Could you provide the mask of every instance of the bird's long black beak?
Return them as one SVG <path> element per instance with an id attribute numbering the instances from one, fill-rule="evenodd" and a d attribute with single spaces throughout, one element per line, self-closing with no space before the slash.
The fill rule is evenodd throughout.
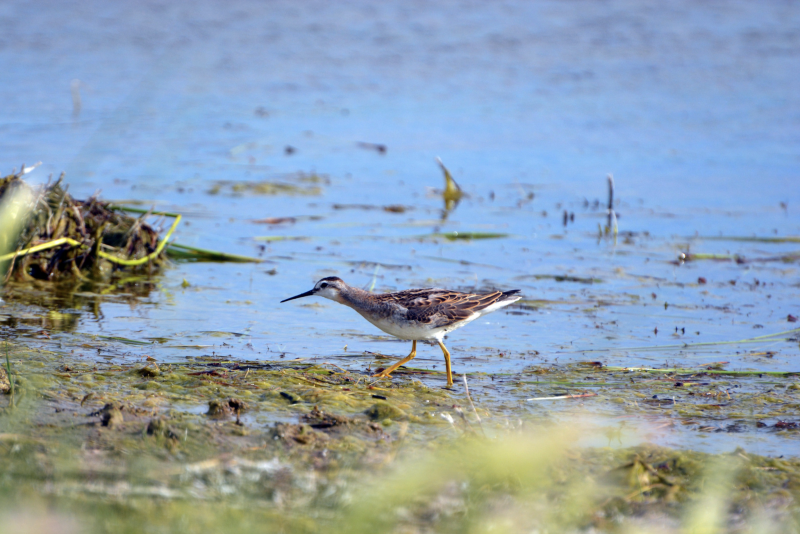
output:
<path id="1" fill-rule="evenodd" d="M 286 299 L 281 301 L 281 303 L 285 302 L 304 297 L 310 296 L 314 294 L 314 290 L 313 289 L 308 291 L 292 297 Z"/>

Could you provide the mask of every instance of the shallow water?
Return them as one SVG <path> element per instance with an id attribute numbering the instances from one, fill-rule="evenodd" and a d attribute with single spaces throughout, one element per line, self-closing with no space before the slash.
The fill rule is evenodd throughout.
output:
<path id="1" fill-rule="evenodd" d="M 754 261 L 797 251 L 797 243 L 711 241 L 704 236 L 799 236 L 800 102 L 798 11 L 794 4 L 733 2 L 710 6 L 630 2 L 450 3 L 313 3 L 199 2 L 190 7 L 122 2 L 70 6 L 57 2 L 6 2 L 0 9 L 0 65 L 13 82 L 1 88 L 0 141 L 5 168 L 42 161 L 31 180 L 66 171 L 71 194 L 82 199 L 100 189 L 103 199 L 134 200 L 187 215 L 175 238 L 181 243 L 263 258 L 262 264 L 180 263 L 156 280 L 147 296 L 94 295 L 56 300 L 52 306 L 77 318 L 42 323 L 38 310 L 10 301 L 0 315 L 29 317 L 30 332 L 51 331 L 44 344 L 81 352 L 87 333 L 159 343 L 145 345 L 103 344 L 102 354 L 113 359 L 149 355 L 166 362 L 209 353 L 239 359 L 302 358 L 332 362 L 356 372 L 387 363 L 371 353 L 404 356 L 410 347 L 382 334 L 353 312 L 325 300 L 277 302 L 308 289 L 320 276 L 339 275 L 351 284 L 380 291 L 429 286 L 463 289 L 520 288 L 526 299 L 546 302 L 496 313 L 448 336 L 456 372 L 517 375 L 530 366 L 593 360 L 609 365 L 691 367 L 724 360 L 729 370 L 799 371 L 797 340 L 639 350 L 643 347 L 740 340 L 793 329 L 786 317 L 800 315 L 797 261 L 676 262 L 679 252 L 732 253 Z M 644 437 L 659 443 L 725 451 L 741 444 L 768 455 L 794 451 L 795 438 L 751 432 L 706 438 L 671 427 Z M 614 173 L 621 236 L 616 240 L 599 237 L 597 227 L 605 223 L 606 173 Z M 444 217 L 439 155 L 469 196 Z M 261 195 L 235 191 L 231 184 L 262 181 L 287 183 L 308 194 Z M 508 233 L 502 238 L 451 241 L 426 235 L 450 231 Z M 442 370 L 439 348 L 422 346 L 415 366 Z M 510 399 L 525 413 L 528 390 L 486 392 L 487 400 Z M 272 225 L 253 222 L 267 217 L 295 217 L 294 223 Z M 593 283 L 554 280 L 540 275 L 594 279 Z M 358 143 L 385 144 L 385 154 Z M 563 210 L 576 215 L 565 227 Z M 646 416 L 635 424 L 649 429 Z"/>

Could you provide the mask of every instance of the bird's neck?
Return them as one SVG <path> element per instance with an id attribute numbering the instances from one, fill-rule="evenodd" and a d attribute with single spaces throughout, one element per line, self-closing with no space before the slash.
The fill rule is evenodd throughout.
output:
<path id="1" fill-rule="evenodd" d="M 344 291 L 340 291 L 338 302 L 352 308 L 362 308 L 368 305 L 371 293 L 359 288 L 349 287 Z"/>

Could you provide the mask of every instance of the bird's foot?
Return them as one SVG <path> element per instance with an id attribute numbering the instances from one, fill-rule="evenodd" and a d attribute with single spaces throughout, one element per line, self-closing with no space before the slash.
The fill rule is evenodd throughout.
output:
<path id="1" fill-rule="evenodd" d="M 372 375 L 373 378 L 391 378 L 391 374 L 385 371 L 382 371 L 382 372 Z"/>

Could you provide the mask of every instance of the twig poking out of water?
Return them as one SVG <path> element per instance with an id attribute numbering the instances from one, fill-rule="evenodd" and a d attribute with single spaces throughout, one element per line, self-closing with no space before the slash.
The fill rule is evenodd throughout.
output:
<path id="1" fill-rule="evenodd" d="M 441 158 L 437 157 L 436 160 L 443 173 L 445 181 L 445 188 L 443 192 L 443 196 L 445 209 L 445 214 L 454 209 L 463 196 L 462 190 L 452 177 L 452 175 L 442 162 Z"/>
<path id="2" fill-rule="evenodd" d="M 473 411 L 475 415 L 482 433 L 485 438 L 486 436 L 485 432 L 482 426 L 482 422 L 480 417 L 475 407 L 470 394 L 468 386 L 466 374 L 462 375 L 466 393 L 467 398 Z"/>
<path id="3" fill-rule="evenodd" d="M 555 396 L 549 397 L 545 397 L 531 398 L 525 400 L 530 401 L 556 400 L 589 397 L 598 396 L 598 393 L 584 393 L 586 394 L 572 395 Z"/>
<path id="4" fill-rule="evenodd" d="M 605 234 L 609 234 L 612 230 L 615 240 L 618 233 L 618 227 L 616 215 L 614 209 L 614 179 L 612 174 L 607 174 L 608 188 L 608 201 L 607 210 L 608 216 L 607 225 L 605 229 Z"/>

